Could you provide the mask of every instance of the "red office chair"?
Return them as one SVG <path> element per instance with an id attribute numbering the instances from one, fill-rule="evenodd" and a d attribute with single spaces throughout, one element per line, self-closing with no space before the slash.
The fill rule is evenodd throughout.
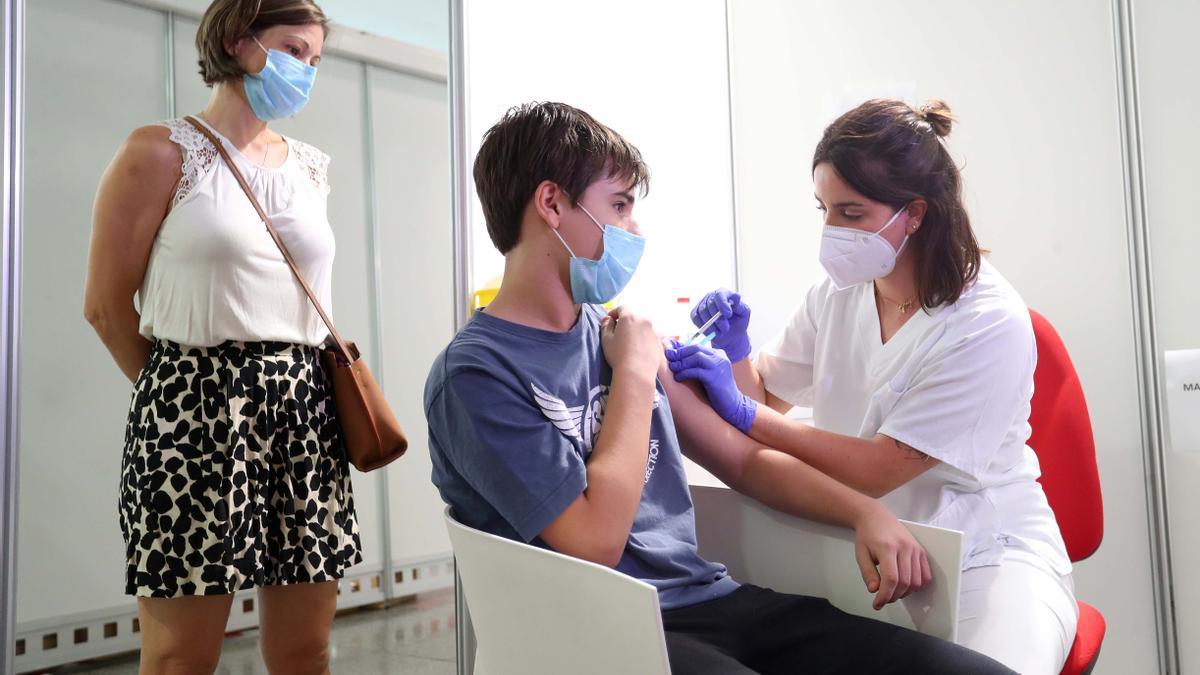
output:
<path id="1" fill-rule="evenodd" d="M 1030 425 L 1033 431 L 1028 443 L 1038 456 L 1042 474 L 1040 480 L 1063 536 L 1069 557 L 1073 562 L 1085 559 L 1095 552 L 1103 537 L 1103 508 L 1095 455 L 1095 445 L 1086 402 L 1078 376 L 1060 336 L 1045 318 L 1030 310 L 1039 358 L 1034 377 L 1035 389 L 1031 403 Z M 1096 609 L 1080 600 L 1078 625 L 1075 640 L 1061 675 L 1087 675 L 1094 668 L 1106 629 L 1105 619 Z"/>

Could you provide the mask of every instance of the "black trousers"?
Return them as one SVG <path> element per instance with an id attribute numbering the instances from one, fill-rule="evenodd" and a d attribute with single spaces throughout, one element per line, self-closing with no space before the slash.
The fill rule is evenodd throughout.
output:
<path id="1" fill-rule="evenodd" d="M 784 594 L 751 585 L 742 585 L 737 591 L 716 600 L 663 612 L 663 626 L 673 675 L 810 674 L 862 674 L 904 673 L 970 675 L 1010 674 L 1014 672 L 991 659 L 966 648 L 921 633 L 842 612 L 822 598 Z"/>

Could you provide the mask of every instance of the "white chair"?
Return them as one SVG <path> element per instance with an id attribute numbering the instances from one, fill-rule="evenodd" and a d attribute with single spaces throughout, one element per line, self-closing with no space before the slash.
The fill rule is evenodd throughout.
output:
<path id="1" fill-rule="evenodd" d="M 445 518 L 471 620 L 457 623 L 460 638 L 473 627 L 477 643 L 475 675 L 597 674 L 627 673 L 670 675 L 656 590 L 651 586 L 609 568 L 475 530 L 457 522 L 447 507 Z M 825 597 L 844 611 L 883 620 L 951 640 L 955 638 L 961 533 L 905 522 L 927 551 L 935 580 L 931 585 L 880 612 L 873 611 L 855 561 L 852 532 L 777 513 L 727 488 L 693 486 L 700 551 L 706 558 L 726 564 L 735 579 L 785 592 Z"/>
<path id="2" fill-rule="evenodd" d="M 447 507 L 445 518 L 456 560 L 458 574 L 477 642 L 475 675 L 596 674 L 635 673 L 649 675 L 670 675 L 656 589 L 610 568 L 472 529 L 457 522 Z M 460 618 L 456 625 L 461 639 L 468 626 Z"/>

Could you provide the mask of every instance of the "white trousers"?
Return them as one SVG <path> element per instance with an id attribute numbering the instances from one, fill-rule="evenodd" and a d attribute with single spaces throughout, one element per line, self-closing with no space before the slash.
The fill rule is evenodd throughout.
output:
<path id="1" fill-rule="evenodd" d="M 1007 549 L 1001 565 L 975 568 L 963 572 L 960 590 L 958 643 L 988 656 L 1024 675 L 1058 675 L 1074 642 L 1078 612 L 1071 575 L 1059 576 L 1038 556 L 1021 550 Z"/>

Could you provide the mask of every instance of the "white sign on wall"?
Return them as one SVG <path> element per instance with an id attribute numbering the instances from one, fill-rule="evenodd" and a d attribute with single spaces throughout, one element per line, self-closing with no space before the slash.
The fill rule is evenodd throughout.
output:
<path id="1" fill-rule="evenodd" d="M 1164 360 L 1166 385 L 1167 415 L 1171 448 L 1178 453 L 1200 454 L 1200 349 L 1166 351 Z"/>

